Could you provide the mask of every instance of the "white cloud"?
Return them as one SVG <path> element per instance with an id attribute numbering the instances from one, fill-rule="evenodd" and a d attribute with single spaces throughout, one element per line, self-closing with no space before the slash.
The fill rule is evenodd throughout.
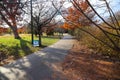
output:
<path id="1" fill-rule="evenodd" d="M 55 18 L 57 21 L 62 20 L 63 20 L 63 17 L 61 15 L 57 15 Z"/>
<path id="2" fill-rule="evenodd" d="M 66 8 L 68 8 L 72 6 L 72 3 L 68 2 L 66 2 L 62 5 Z"/>

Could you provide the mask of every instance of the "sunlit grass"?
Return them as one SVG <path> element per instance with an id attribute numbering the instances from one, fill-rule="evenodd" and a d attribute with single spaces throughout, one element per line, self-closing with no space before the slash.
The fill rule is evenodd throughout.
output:
<path id="1" fill-rule="evenodd" d="M 58 41 L 59 39 L 60 38 L 48 37 L 42 37 L 42 44 L 43 46 L 41 47 L 35 47 L 31 45 L 31 35 L 27 34 L 21 34 L 23 35 L 19 35 L 23 38 L 21 39 L 13 39 L 15 38 L 11 35 L 4 36 L 0 36 L 0 52 L 2 52 L 8 55 L 12 55 L 16 57 L 21 57 L 32 53 L 39 50 L 44 46 L 48 46 Z M 35 37 L 34 37 L 35 40 L 39 38 Z"/>

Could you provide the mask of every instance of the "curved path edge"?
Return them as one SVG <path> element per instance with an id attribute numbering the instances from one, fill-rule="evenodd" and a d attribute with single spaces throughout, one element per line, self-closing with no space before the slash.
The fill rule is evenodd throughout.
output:
<path id="1" fill-rule="evenodd" d="M 62 62 L 64 59 L 66 54 L 67 56 L 69 49 L 71 49 L 75 40 L 70 35 L 66 34 L 65 34 L 63 38 L 63 39 L 60 40 L 56 43 L 39 51 L 18 60 L 16 60 L 16 61 L 2 67 L 0 67 L 0 80 L 62 80 L 58 78 L 60 77 L 58 75 L 56 79 L 53 79 L 54 76 L 55 78 L 55 70 L 59 75 L 59 71 L 56 70 L 58 69 L 54 70 L 53 66 L 57 64 L 58 63 Z"/>

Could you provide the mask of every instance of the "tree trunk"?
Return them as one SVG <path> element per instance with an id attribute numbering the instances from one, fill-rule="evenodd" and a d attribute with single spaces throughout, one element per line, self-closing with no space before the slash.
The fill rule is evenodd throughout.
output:
<path id="1" fill-rule="evenodd" d="M 21 39 L 21 38 L 18 33 L 17 28 L 16 26 L 11 26 L 12 32 L 13 30 L 14 38 L 17 39 Z"/>
<path id="2" fill-rule="evenodd" d="M 17 39 L 21 39 L 21 38 L 18 33 L 17 30 L 17 28 L 15 16 L 13 16 L 11 17 L 12 23 L 11 25 L 11 21 L 10 23 L 7 18 L 1 13 L 3 12 L 0 12 L 0 14 L 2 17 L 2 18 L 12 30 L 14 35 L 14 38 Z M 12 24 L 13 24 L 13 25 L 12 26 Z"/>
<path id="3" fill-rule="evenodd" d="M 18 33 L 17 28 L 16 20 L 15 17 L 13 17 L 11 18 L 13 25 L 12 27 L 11 25 L 12 31 L 13 29 L 14 38 L 17 39 L 21 39 L 21 38 Z"/>
<path id="4" fill-rule="evenodd" d="M 39 47 L 42 46 L 41 37 L 41 28 L 39 32 L 38 31 L 39 35 Z"/>
<path id="5" fill-rule="evenodd" d="M 41 34 L 39 34 L 39 47 L 42 46 L 41 41 Z"/>
<path id="6" fill-rule="evenodd" d="M 39 47 L 42 46 L 41 37 L 41 27 L 38 27 L 38 31 L 39 37 Z"/>

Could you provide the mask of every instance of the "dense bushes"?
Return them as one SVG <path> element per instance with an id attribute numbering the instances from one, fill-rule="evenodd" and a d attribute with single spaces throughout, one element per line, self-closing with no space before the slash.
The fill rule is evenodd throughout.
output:
<path id="1" fill-rule="evenodd" d="M 77 40 L 79 40 L 82 44 L 87 45 L 87 47 L 91 48 L 91 49 L 95 50 L 95 53 L 100 54 L 111 56 L 120 57 L 120 55 L 119 51 L 116 51 L 105 45 L 105 44 L 94 38 L 85 32 L 83 31 L 80 30 L 82 29 L 78 29 L 74 30 L 74 35 L 76 36 Z M 109 43 L 110 45 L 111 43 L 108 42 L 108 38 L 105 37 L 107 36 L 104 36 L 102 32 L 99 30 L 93 27 L 91 28 L 84 28 L 85 30 L 90 32 L 95 36 L 96 36 L 100 39 L 104 40 L 104 41 Z M 111 37 L 115 42 L 116 38 L 117 37 L 112 36 Z M 120 46 L 119 42 L 118 45 Z"/>

